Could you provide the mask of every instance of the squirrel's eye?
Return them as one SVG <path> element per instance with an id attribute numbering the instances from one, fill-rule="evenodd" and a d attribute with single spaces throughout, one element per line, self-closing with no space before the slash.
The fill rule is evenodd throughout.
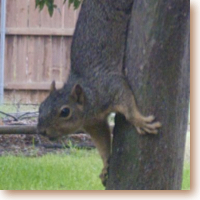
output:
<path id="1" fill-rule="evenodd" d="M 65 107 L 65 108 L 62 109 L 60 115 L 62 117 L 68 117 L 70 114 L 70 109 Z"/>

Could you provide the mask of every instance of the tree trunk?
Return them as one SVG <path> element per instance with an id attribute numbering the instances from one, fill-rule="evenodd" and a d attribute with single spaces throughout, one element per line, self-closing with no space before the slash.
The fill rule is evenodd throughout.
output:
<path id="1" fill-rule="evenodd" d="M 122 65 L 134 94 L 140 111 L 145 115 L 155 114 L 157 120 L 162 123 L 162 127 L 157 135 L 138 135 L 134 127 L 128 123 L 122 115 L 117 114 L 116 119 L 116 125 L 114 129 L 113 149 L 113 153 L 110 160 L 109 174 L 106 189 L 147 190 L 153 190 L 181 189 L 183 163 L 188 116 L 189 98 L 189 4 L 189 0 L 153 0 L 149 1 L 141 0 L 92 0 L 94 1 L 86 0 L 83 3 L 76 29 L 72 45 L 71 60 L 73 68 L 76 72 L 76 67 L 80 70 L 80 65 L 83 69 L 81 73 L 91 73 L 86 71 L 89 64 L 93 63 L 105 65 L 114 70 L 122 70 Z M 120 16 L 121 12 L 125 12 L 127 16 L 126 20 L 122 20 Z M 131 20 L 127 30 L 127 25 L 129 21 L 131 12 Z M 117 63 L 117 66 L 112 63 Z"/>
<path id="2" fill-rule="evenodd" d="M 142 136 L 137 134 L 135 128 L 128 123 L 123 116 L 118 114 L 116 117 L 116 125 L 114 129 L 113 149 L 113 153 L 110 161 L 109 176 L 106 189 L 147 190 L 177 190 L 181 189 L 185 142 L 188 119 L 189 95 L 189 75 L 190 71 L 189 64 L 189 14 L 190 4 L 189 0 L 173 0 L 163 1 L 153 0 L 149 1 L 141 0 L 135 0 L 133 4 L 131 20 L 129 26 L 124 64 L 127 71 L 127 76 L 131 87 L 134 93 L 140 111 L 145 115 L 155 114 L 157 120 L 162 123 L 162 127 L 157 135 L 146 135 Z"/>

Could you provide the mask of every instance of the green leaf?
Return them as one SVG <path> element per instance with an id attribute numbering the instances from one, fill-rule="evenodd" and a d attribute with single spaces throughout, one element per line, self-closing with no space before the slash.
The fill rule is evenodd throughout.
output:
<path id="1" fill-rule="evenodd" d="M 48 9 L 49 15 L 52 17 L 54 10 L 54 8 L 57 8 L 57 6 L 58 5 L 54 4 L 54 0 L 35 0 L 35 8 L 39 8 L 39 11 L 43 10 L 44 6 L 46 5 Z M 69 7 L 73 4 L 74 9 L 77 9 L 80 5 L 82 1 L 83 0 L 68 0 L 68 7 Z M 65 4 L 67 0 L 63 0 L 63 4 Z"/>
<path id="2" fill-rule="evenodd" d="M 68 0 L 68 7 L 70 7 L 74 0 Z"/>
<path id="3" fill-rule="evenodd" d="M 49 7 L 53 7 L 54 1 L 55 0 L 45 0 L 47 8 L 48 7 L 49 9 Z"/>
<path id="4" fill-rule="evenodd" d="M 68 7 L 72 6 L 70 5 L 73 4 L 74 9 L 76 9 L 80 6 L 81 2 L 81 0 L 68 0 Z M 66 0 L 63 1 L 66 2 Z"/>
<path id="5" fill-rule="evenodd" d="M 74 0 L 74 9 L 77 9 L 79 6 L 81 2 L 80 0 Z"/>
<path id="6" fill-rule="evenodd" d="M 54 8 L 57 8 L 57 5 L 54 4 L 54 0 L 45 0 L 45 3 L 48 9 L 49 15 L 52 17 L 54 10 Z"/>
<path id="7" fill-rule="evenodd" d="M 39 5 L 40 0 L 35 0 L 35 7 L 36 9 Z"/>
<path id="8" fill-rule="evenodd" d="M 49 15 L 52 17 L 54 9 L 54 7 L 53 6 L 49 6 L 48 9 Z"/>
<path id="9" fill-rule="evenodd" d="M 42 0 L 39 4 L 39 10 L 41 11 L 43 8 L 45 4 L 44 0 L 43 2 Z"/>
<path id="10" fill-rule="evenodd" d="M 45 0 L 36 0 L 35 3 L 35 8 L 39 7 L 40 12 L 43 8 L 45 4 Z"/>

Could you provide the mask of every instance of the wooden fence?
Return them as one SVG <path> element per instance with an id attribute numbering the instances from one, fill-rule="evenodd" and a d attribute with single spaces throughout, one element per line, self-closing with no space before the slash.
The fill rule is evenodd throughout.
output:
<path id="1" fill-rule="evenodd" d="M 72 7 L 69 10 L 67 3 L 63 6 L 63 0 L 55 0 L 55 4 L 57 4 L 59 9 L 54 11 L 54 15 L 51 19 L 46 8 L 40 12 L 35 9 L 35 0 L 7 0 L 6 21 L 6 38 L 5 61 L 5 101 L 36 104 L 41 102 L 46 97 L 52 80 L 56 80 L 58 86 L 61 86 L 68 76 L 70 67 L 70 48 L 73 34 L 79 11 L 74 11 Z"/>

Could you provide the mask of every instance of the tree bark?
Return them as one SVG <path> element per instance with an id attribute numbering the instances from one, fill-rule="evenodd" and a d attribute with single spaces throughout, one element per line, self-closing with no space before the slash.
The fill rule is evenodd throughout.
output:
<path id="1" fill-rule="evenodd" d="M 175 0 L 161 1 L 153 0 L 149 1 L 141 0 L 135 0 L 132 9 L 132 14 L 128 32 L 126 49 L 124 66 L 127 71 L 127 76 L 131 87 L 134 93 L 140 111 L 145 115 L 155 114 L 157 120 L 162 123 L 162 127 L 157 135 L 146 135 L 142 136 L 137 134 L 135 128 L 128 123 L 123 116 L 118 114 L 116 117 L 116 125 L 114 129 L 113 152 L 110 161 L 109 176 L 106 189 L 137 190 L 177 190 L 181 189 L 185 142 L 188 119 L 189 97 L 189 76 L 190 72 L 189 63 L 189 14 L 190 4 L 189 0 Z"/>

